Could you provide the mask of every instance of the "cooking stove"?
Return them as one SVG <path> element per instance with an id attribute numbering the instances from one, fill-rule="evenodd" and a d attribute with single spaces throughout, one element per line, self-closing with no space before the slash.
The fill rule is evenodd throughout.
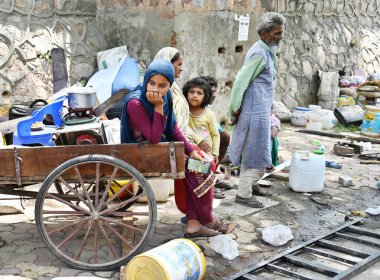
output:
<path id="1" fill-rule="evenodd" d="M 78 117 L 85 117 L 92 118 L 93 116 L 93 108 L 69 108 L 68 111 L 69 113 L 67 114 L 72 115 L 76 115 Z"/>
<path id="2" fill-rule="evenodd" d="M 67 113 L 63 118 L 63 122 L 67 125 L 73 125 L 87 123 L 92 122 L 96 120 L 96 118 L 93 114 L 93 109 L 91 108 L 78 108 L 72 109 L 74 108 L 69 108 Z"/>

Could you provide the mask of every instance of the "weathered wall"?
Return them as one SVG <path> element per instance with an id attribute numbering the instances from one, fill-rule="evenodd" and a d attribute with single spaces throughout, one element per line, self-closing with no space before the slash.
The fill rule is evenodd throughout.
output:
<path id="1" fill-rule="evenodd" d="M 0 4 L 0 103 L 3 109 L 9 104 L 21 100 L 31 100 L 37 97 L 44 97 L 52 93 L 51 62 L 46 54 L 55 46 L 63 47 L 66 51 L 70 82 L 73 83 L 83 76 L 90 76 L 96 69 L 95 52 L 127 44 L 130 55 L 148 64 L 160 48 L 169 45 L 176 46 L 184 55 L 184 70 L 179 82 L 180 86 L 190 78 L 200 75 L 215 75 L 221 84 L 220 91 L 221 95 L 216 104 L 220 116 L 226 111 L 231 85 L 249 47 L 257 38 L 255 31 L 255 23 L 259 15 L 266 11 L 277 11 L 284 14 L 287 19 L 286 36 L 280 51 L 277 78 L 276 99 L 281 100 L 290 108 L 299 105 L 304 105 L 313 100 L 312 76 L 317 70 L 328 71 L 337 71 L 347 65 L 349 69 L 357 67 L 364 69 L 367 74 L 380 69 L 380 49 L 378 39 L 380 35 L 380 0 L 374 0 L 224 0 L 96 0 L 69 1 L 65 0 L 2 0 Z M 237 42 L 238 23 L 234 16 L 248 13 L 251 16 L 249 42 Z"/>

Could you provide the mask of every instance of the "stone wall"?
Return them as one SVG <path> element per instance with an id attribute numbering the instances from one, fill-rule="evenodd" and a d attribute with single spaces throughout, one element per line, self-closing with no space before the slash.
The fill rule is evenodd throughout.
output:
<path id="1" fill-rule="evenodd" d="M 286 36 L 280 50 L 276 85 L 276 100 L 282 100 L 289 108 L 315 101 L 316 89 L 313 78 L 318 70 L 325 71 L 337 71 L 346 66 L 348 71 L 354 68 L 362 68 L 367 74 L 380 69 L 380 48 L 378 40 L 380 36 L 380 0 L 199 0 L 83 0 L 79 1 L 59 0 L 3 0 L 0 4 L 0 103 L 4 113 L 9 104 L 18 101 L 26 101 L 52 94 L 52 73 L 49 52 L 54 47 L 63 47 L 66 53 L 70 84 L 74 83 L 82 76 L 90 77 L 96 69 L 96 52 L 126 44 L 130 55 L 149 65 L 159 48 L 170 45 L 179 48 L 184 56 L 184 71 L 178 82 L 181 86 L 188 79 L 200 75 L 214 75 L 220 83 L 220 96 L 215 104 L 220 118 L 227 110 L 230 91 L 236 74 L 242 64 L 244 56 L 250 45 L 258 39 L 255 33 L 255 24 L 259 16 L 266 11 L 277 11 L 285 15 L 287 19 Z M 245 42 L 237 42 L 238 24 L 234 15 L 250 14 L 250 27 L 249 40 Z"/>

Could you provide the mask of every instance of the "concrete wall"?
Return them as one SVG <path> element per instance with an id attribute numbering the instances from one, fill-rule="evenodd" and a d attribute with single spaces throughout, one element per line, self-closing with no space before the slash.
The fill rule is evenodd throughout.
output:
<path id="1" fill-rule="evenodd" d="M 250 45 L 258 39 L 254 31 L 257 19 L 264 11 L 278 11 L 287 17 L 286 37 L 280 49 L 277 78 L 276 99 L 281 100 L 290 108 L 300 105 L 305 105 L 315 100 L 315 89 L 312 76 L 318 71 L 337 71 L 347 65 L 348 69 L 361 68 L 367 73 L 380 70 L 380 49 L 378 39 L 380 35 L 380 0 L 193 0 L 83 0 L 79 1 L 59 0 L 3 0 L 0 4 L 0 105 L 4 113 L 10 103 L 22 100 L 30 100 L 52 94 L 52 79 L 51 62 L 48 55 L 51 48 L 57 46 L 65 48 L 71 85 L 82 76 L 90 76 L 96 69 L 96 52 L 122 45 L 127 45 L 130 55 L 148 64 L 160 48 L 171 45 L 177 47 L 184 55 L 184 70 L 179 82 L 180 86 L 190 78 L 200 75 L 214 75 L 220 83 L 220 96 L 215 104 L 220 118 L 227 109 L 230 90 L 236 74 L 242 64 L 244 56 Z M 251 18 L 249 40 L 245 42 L 237 42 L 238 24 L 234 15 L 249 14 Z"/>

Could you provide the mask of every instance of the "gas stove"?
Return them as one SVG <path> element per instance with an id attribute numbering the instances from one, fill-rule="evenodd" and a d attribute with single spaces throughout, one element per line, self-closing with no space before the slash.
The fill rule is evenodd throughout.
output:
<path id="1" fill-rule="evenodd" d="M 67 113 L 63 118 L 63 122 L 67 125 L 74 125 L 86 123 L 90 123 L 96 121 L 97 119 L 93 114 L 93 109 L 91 108 L 80 108 L 72 109 L 74 108 L 69 108 Z"/>

